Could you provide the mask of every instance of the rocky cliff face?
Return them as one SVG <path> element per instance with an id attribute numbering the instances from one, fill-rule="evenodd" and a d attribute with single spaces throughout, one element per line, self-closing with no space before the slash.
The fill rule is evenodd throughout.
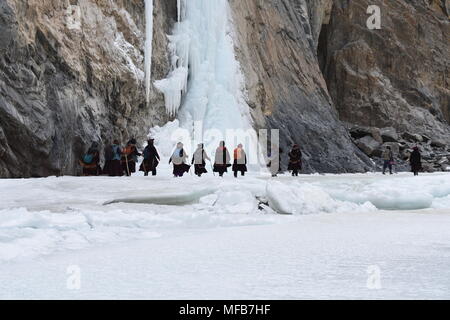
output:
<path id="1" fill-rule="evenodd" d="M 256 128 L 279 128 L 285 153 L 292 142 L 300 143 L 304 152 L 307 171 L 334 172 L 363 171 L 373 167 L 367 155 L 376 157 L 387 143 L 400 152 L 419 142 L 431 155 L 434 147 L 446 153 L 450 139 L 449 40 L 449 0 L 400 0 L 396 1 L 364 0 L 229 0 L 234 21 L 236 51 L 246 78 L 247 96 Z M 144 0 L 63 0 L 0 0 L 0 177 L 40 176 L 77 173 L 77 160 L 92 141 L 109 141 L 115 136 L 123 141 L 134 136 L 142 141 L 149 127 L 166 122 L 163 96 L 153 89 L 149 106 L 144 103 Z M 169 70 L 167 40 L 177 14 L 176 0 L 155 0 L 152 79 L 163 79 Z M 366 26 L 367 6 L 380 5 L 382 12 L 382 30 L 369 30 Z"/>
<path id="2" fill-rule="evenodd" d="M 305 151 L 309 171 L 358 171 L 367 169 L 367 158 L 354 148 L 355 143 L 367 156 L 380 157 L 382 149 L 389 145 L 396 150 L 401 160 L 407 157 L 408 150 L 417 143 L 422 144 L 421 148 L 431 159 L 435 153 L 446 155 L 450 146 L 449 110 L 450 106 L 448 76 L 450 51 L 448 9 L 448 1 L 435 0 L 431 1 L 301 0 L 275 0 L 271 1 L 233 0 L 232 4 L 239 42 L 237 50 L 247 78 L 249 97 L 249 105 L 253 106 L 253 115 L 258 126 L 280 128 L 284 146 L 293 142 L 300 143 Z M 369 30 L 366 24 L 368 18 L 367 9 L 371 5 L 379 5 L 381 9 L 382 30 Z M 352 143 L 343 124 L 352 132 Z M 393 132 L 390 137 L 381 132 Z M 420 134 L 414 139 L 410 138 L 415 134 Z"/>
<path id="3" fill-rule="evenodd" d="M 353 143 L 348 132 L 340 122 L 332 100 L 328 92 L 326 83 L 319 67 L 317 56 L 317 48 L 322 24 L 330 17 L 331 1 L 279 0 L 256 1 L 252 0 L 231 0 L 238 41 L 237 52 L 246 76 L 249 104 L 252 108 L 254 120 L 258 127 L 269 127 L 279 129 L 283 148 L 287 152 L 290 145 L 295 142 L 300 144 L 304 153 L 306 167 L 308 171 L 342 172 L 349 171 L 362 171 L 370 167 L 368 159 Z"/>
<path id="4" fill-rule="evenodd" d="M 450 91 L 449 81 L 450 59 L 450 41 L 449 2 L 444 0 L 383 1 L 379 0 L 361 0 L 355 1 L 335 0 L 329 24 L 324 27 L 319 48 L 319 54 L 322 58 L 322 69 L 333 101 L 341 120 L 353 124 L 378 128 L 393 127 L 399 133 L 413 133 L 428 136 L 438 144 L 446 144 L 450 146 Z M 366 21 L 369 16 L 366 12 L 369 5 L 378 5 L 381 9 L 381 30 L 369 30 L 366 26 Z"/>
<path id="5" fill-rule="evenodd" d="M 150 106 L 145 105 L 144 88 L 144 47 L 145 15 L 144 0 L 105 1 L 101 0 L 67 0 L 63 1 L 43 0 L 0 0 L 0 177 L 18 177 L 77 174 L 77 161 L 92 141 L 108 142 L 114 137 L 123 140 L 133 136 L 144 137 L 150 126 L 165 121 L 163 97 L 153 89 Z M 167 35 L 176 16 L 176 1 L 157 0 L 155 4 L 155 22 L 153 72 L 154 78 L 164 77 L 168 70 Z"/>

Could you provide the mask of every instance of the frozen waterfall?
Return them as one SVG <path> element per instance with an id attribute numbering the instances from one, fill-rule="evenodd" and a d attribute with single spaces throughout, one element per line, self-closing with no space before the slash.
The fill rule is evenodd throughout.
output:
<path id="1" fill-rule="evenodd" d="M 248 130 L 252 128 L 248 106 L 244 98 L 244 80 L 239 63 L 235 56 L 234 45 L 232 37 L 233 25 L 231 18 L 231 10 L 227 0 L 178 0 L 178 16 L 179 22 L 175 25 L 173 34 L 169 36 L 169 46 L 172 70 L 166 79 L 155 82 L 155 87 L 165 94 L 166 111 L 171 115 L 177 117 L 181 127 L 188 130 L 194 134 L 195 140 L 208 142 L 208 138 L 204 137 L 205 132 L 217 131 L 225 135 L 228 129 Z"/>

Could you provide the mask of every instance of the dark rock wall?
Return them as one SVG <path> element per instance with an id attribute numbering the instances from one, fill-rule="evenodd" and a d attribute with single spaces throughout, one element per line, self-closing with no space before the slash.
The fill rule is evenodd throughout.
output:
<path id="1" fill-rule="evenodd" d="M 236 50 L 246 77 L 248 93 L 248 102 L 252 109 L 252 114 L 257 127 L 267 127 L 280 129 L 281 145 L 284 150 L 284 165 L 286 169 L 287 152 L 292 143 L 299 143 L 304 154 L 306 172 L 347 172 L 364 171 L 370 167 L 369 159 L 354 145 L 349 134 L 340 121 L 332 100 L 328 93 L 326 83 L 319 67 L 316 53 L 321 27 L 330 9 L 330 1 L 278 0 L 257 1 L 253 0 L 231 0 L 238 41 Z"/>
<path id="2" fill-rule="evenodd" d="M 450 56 L 450 25 L 446 1 L 400 0 L 395 1 L 369 0 L 350 1 L 346 0 L 335 0 L 330 20 L 322 47 L 322 52 L 326 52 L 325 76 L 330 94 L 341 120 L 354 124 L 381 128 L 386 127 L 394 127 L 397 131 L 424 134 L 432 138 L 445 141 L 450 145 L 450 88 L 449 84 Z M 381 30 L 369 30 L 366 26 L 366 21 L 369 16 L 366 12 L 369 5 L 378 5 L 381 9 Z"/>
<path id="3" fill-rule="evenodd" d="M 78 172 L 78 160 L 92 141 L 108 142 L 115 138 L 125 141 L 131 137 L 144 138 L 151 126 L 166 121 L 163 97 L 153 89 L 149 107 L 145 104 L 143 75 L 144 53 L 145 12 L 143 0 L 112 1 L 90 0 L 53 1 L 49 0 L 0 0 L 0 177 L 22 177 L 73 174 Z M 156 0 L 155 5 L 155 36 L 153 67 L 153 78 L 162 78 L 168 71 L 167 35 L 176 16 L 176 1 Z"/>
<path id="4" fill-rule="evenodd" d="M 304 151 L 306 172 L 356 172 L 373 168 L 372 163 L 351 138 L 348 129 L 355 125 L 373 128 L 393 127 L 398 133 L 418 134 L 429 137 L 429 146 L 438 143 L 443 151 L 450 140 L 449 39 L 448 1 L 438 0 L 351 0 L 229 0 L 235 25 L 236 52 L 246 78 L 247 96 L 256 128 L 280 128 L 282 146 L 286 153 L 291 143 L 299 143 Z M 92 141 L 108 142 L 115 138 L 125 141 L 133 136 L 143 141 L 150 127 L 167 122 L 162 95 L 155 90 L 151 91 L 151 102 L 147 107 L 144 95 L 144 0 L 62 0 L 0 0 L 0 177 L 28 177 L 79 173 L 77 161 Z M 169 66 L 166 34 L 170 33 L 176 14 L 176 0 L 155 0 L 155 22 L 152 79 L 163 79 L 167 74 Z M 378 3 L 382 9 L 382 30 L 367 30 L 367 6 Z"/>

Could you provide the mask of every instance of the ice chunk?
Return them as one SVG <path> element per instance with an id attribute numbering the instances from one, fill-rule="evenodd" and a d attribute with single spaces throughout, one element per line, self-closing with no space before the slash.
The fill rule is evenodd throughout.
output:
<path id="1" fill-rule="evenodd" d="M 360 205 L 354 203 L 335 200 L 326 192 L 319 187 L 306 183 L 292 182 L 289 184 L 281 183 L 280 181 L 272 180 L 267 183 L 266 192 L 266 196 L 272 209 L 281 214 L 311 214 L 337 212 L 361 212 L 374 211 L 375 207 L 367 202 Z"/>
<path id="2" fill-rule="evenodd" d="M 132 197 L 117 199 L 110 201 L 105 202 L 104 205 L 107 205 L 117 203 L 151 204 L 164 205 L 185 205 L 194 203 L 199 201 L 203 197 L 216 191 L 217 190 L 213 187 L 185 192 L 167 193 L 153 195 Z"/>

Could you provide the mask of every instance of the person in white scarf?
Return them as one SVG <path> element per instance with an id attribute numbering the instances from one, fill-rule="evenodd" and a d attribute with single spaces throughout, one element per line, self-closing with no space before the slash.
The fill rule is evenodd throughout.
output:
<path id="1" fill-rule="evenodd" d="M 189 172 L 190 166 L 185 163 L 185 161 L 188 157 L 188 156 L 185 151 L 181 142 L 179 142 L 176 147 L 169 161 L 169 164 L 173 162 L 174 170 L 173 168 L 173 173 L 175 177 L 181 177 L 183 176 L 185 172 Z"/>

